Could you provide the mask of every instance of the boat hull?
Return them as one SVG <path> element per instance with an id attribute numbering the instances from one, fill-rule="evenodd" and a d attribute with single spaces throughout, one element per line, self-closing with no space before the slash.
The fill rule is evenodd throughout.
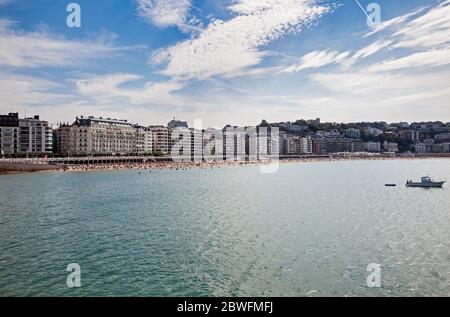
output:
<path id="1" fill-rule="evenodd" d="M 407 183 L 406 185 L 407 187 L 424 188 L 442 188 L 445 183 L 446 182 L 434 182 L 429 184 L 419 183 Z"/>

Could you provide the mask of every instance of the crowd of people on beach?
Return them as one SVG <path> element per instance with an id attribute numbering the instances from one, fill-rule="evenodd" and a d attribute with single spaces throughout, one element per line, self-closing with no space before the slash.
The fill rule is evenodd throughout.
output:
<path id="1" fill-rule="evenodd" d="M 79 165 L 71 165 L 65 166 L 64 170 L 67 171 L 76 171 L 74 172 L 88 171 L 117 170 L 130 169 L 143 171 L 147 170 L 151 171 L 152 170 L 168 169 L 169 170 L 186 170 L 195 168 L 200 169 L 207 169 L 218 168 L 228 166 L 242 166 L 252 164 L 261 164 L 261 162 L 241 162 L 238 161 L 234 162 L 183 162 L 179 163 L 175 162 L 155 162 L 139 163 L 101 164 Z"/>
<path id="2" fill-rule="evenodd" d="M 165 161 L 150 161 L 139 163 L 117 163 L 108 163 L 61 165 L 47 165 L 45 169 L 45 165 L 40 164 L 38 170 L 34 165 L 26 166 L 23 164 L 14 164 L 20 166 L 4 167 L 3 171 L 0 164 L 0 174 L 27 172 L 80 172 L 99 171 L 138 170 L 140 174 L 145 171 L 160 170 L 178 170 L 201 169 L 210 169 L 230 167 L 241 167 L 255 165 L 261 166 L 273 163 L 287 164 L 292 163 L 323 162 L 344 161 L 367 160 L 387 160 L 400 159 L 404 160 L 417 159 L 440 159 L 440 157 L 395 156 L 333 156 L 312 157 L 304 157 L 275 160 L 249 161 L 216 161 L 210 162 L 206 161 L 200 162 L 181 162 Z"/>
<path id="3" fill-rule="evenodd" d="M 362 158 L 354 157 L 330 157 L 328 158 L 294 158 L 276 161 L 225 161 L 203 162 L 157 162 L 135 163 L 121 163 L 78 165 L 67 165 L 62 169 L 65 171 L 77 172 L 88 171 L 109 171 L 129 169 L 135 170 L 146 171 L 166 169 L 171 170 L 187 170 L 196 168 L 197 169 L 210 169 L 228 167 L 240 167 L 252 165 L 258 165 L 274 163 L 278 162 L 283 164 L 288 163 L 322 162 L 349 160 L 363 160 L 398 159 L 398 157 L 393 158 L 383 157 L 366 157 Z M 409 157 L 404 158 L 405 159 L 413 159 Z"/>

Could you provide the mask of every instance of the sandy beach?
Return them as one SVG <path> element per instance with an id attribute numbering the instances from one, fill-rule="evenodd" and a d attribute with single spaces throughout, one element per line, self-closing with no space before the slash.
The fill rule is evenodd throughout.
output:
<path id="1" fill-rule="evenodd" d="M 163 162 L 116 164 L 77 165 L 69 165 L 59 171 L 71 172 L 108 171 L 129 169 L 138 170 L 159 170 L 163 169 L 174 170 L 207 169 L 237 167 L 244 167 L 254 165 L 265 165 L 274 163 L 285 164 L 297 164 L 315 162 L 355 161 L 366 160 L 414 160 L 437 159 L 450 159 L 447 157 L 411 157 L 407 156 L 403 157 L 389 157 L 385 156 L 361 157 L 354 156 L 350 157 L 308 158 L 298 158 L 284 159 L 277 161 L 242 161 L 228 162 L 224 161 L 220 162 L 186 162 L 182 163 L 170 162 Z"/>
<path id="2" fill-rule="evenodd" d="M 184 162 L 180 163 L 174 162 L 159 162 L 149 161 L 145 163 L 121 163 L 97 164 L 59 165 L 35 165 L 27 164 L 28 168 L 24 165 L 19 168 L 0 169 L 0 174 L 31 173 L 49 173 L 72 172 L 112 171 L 123 170 L 138 170 L 142 171 L 161 170 L 178 170 L 201 169 L 227 168 L 234 167 L 242 167 L 254 165 L 265 165 L 274 163 L 285 164 L 297 164 L 315 162 L 353 161 L 368 160 L 414 160 L 437 159 L 450 159 L 450 157 L 444 156 L 395 156 L 391 157 L 387 156 L 331 156 L 329 157 L 311 157 L 293 158 L 269 161 L 236 161 L 192 162 Z"/>

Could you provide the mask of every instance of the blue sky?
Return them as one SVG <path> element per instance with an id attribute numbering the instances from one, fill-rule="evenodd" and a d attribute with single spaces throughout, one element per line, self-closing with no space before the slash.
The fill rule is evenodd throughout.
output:
<path id="1" fill-rule="evenodd" d="M 0 112 L 18 111 L 22 114 L 39 114 L 51 122 L 72 121 L 76 115 L 94 115 L 127 119 L 144 125 L 165 123 L 173 117 L 188 120 L 203 119 L 205 125 L 220 127 L 228 123 L 238 125 L 254 125 L 265 119 L 269 121 L 284 121 L 320 117 L 326 121 L 410 121 L 433 120 L 450 121 L 450 66 L 450 2 L 446 0 L 377 0 L 382 12 L 380 24 L 368 25 L 366 16 L 359 4 L 364 8 L 375 1 L 355 0 L 327 1 L 293 0 L 78 0 L 81 10 L 81 28 L 68 28 L 66 6 L 72 1 L 56 0 L 0 0 Z"/>

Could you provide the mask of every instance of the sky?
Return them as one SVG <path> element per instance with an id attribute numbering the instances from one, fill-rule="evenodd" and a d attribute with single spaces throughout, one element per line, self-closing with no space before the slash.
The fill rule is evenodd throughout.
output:
<path id="1" fill-rule="evenodd" d="M 129 120 L 143 125 L 165 124 L 174 117 L 191 123 L 200 118 L 205 126 L 222 127 L 227 124 L 238 125 L 256 125 L 264 119 L 270 122 L 292 121 L 319 117 L 324 121 L 337 122 L 382 121 L 392 122 L 407 121 L 450 120 L 450 0 L 178 0 L 0 0 L 0 113 L 19 112 L 21 116 L 37 114 L 55 125 L 59 122 L 73 122 L 76 116 L 90 115 Z M 81 27 L 69 27 L 67 7 L 72 2 L 79 4 Z M 380 8 L 380 19 L 374 18 L 372 2 Z"/>

